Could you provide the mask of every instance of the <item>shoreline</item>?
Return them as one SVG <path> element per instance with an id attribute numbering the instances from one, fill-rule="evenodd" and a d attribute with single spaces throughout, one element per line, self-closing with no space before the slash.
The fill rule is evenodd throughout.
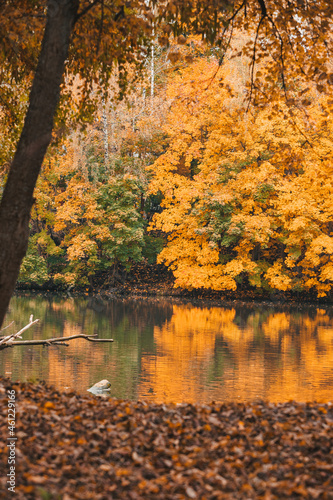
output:
<path id="1" fill-rule="evenodd" d="M 247 307 L 253 306 L 273 308 L 291 309 L 315 308 L 322 307 L 326 309 L 333 309 L 333 301 L 316 300 L 312 297 L 306 297 L 299 299 L 277 296 L 274 300 L 270 298 L 245 296 L 243 295 L 226 296 L 222 295 L 218 297 L 207 294 L 192 293 L 186 290 L 178 291 L 178 289 L 169 289 L 165 291 L 157 290 L 148 290 L 141 288 L 136 288 L 129 290 L 125 290 L 121 287 L 110 290 L 92 290 L 88 292 L 81 289 L 68 290 L 58 289 L 22 288 L 15 288 L 13 296 L 36 296 L 51 297 L 74 298 L 96 298 L 104 300 L 136 300 L 153 301 L 157 302 L 166 300 L 174 303 L 189 304 L 197 306 L 218 307 L 231 307 L 236 305 Z"/>
<path id="2" fill-rule="evenodd" d="M 291 305 L 300 306 L 307 305 L 333 307 L 333 299 L 329 297 L 318 298 L 315 293 L 304 293 L 273 291 L 268 291 L 246 288 L 234 292 L 226 291 L 216 291 L 209 289 L 199 289 L 189 290 L 174 287 L 174 277 L 163 265 L 140 263 L 133 266 L 130 273 L 121 281 L 108 286 L 107 282 L 109 277 L 104 275 L 98 278 L 89 286 L 64 288 L 53 286 L 34 287 L 17 284 L 14 294 L 28 293 L 35 294 L 52 294 L 66 296 L 100 296 L 107 299 L 129 297 L 156 298 L 160 297 L 179 300 L 209 303 L 216 305 L 239 302 L 246 304 L 255 303 L 262 303 L 266 305 Z"/>

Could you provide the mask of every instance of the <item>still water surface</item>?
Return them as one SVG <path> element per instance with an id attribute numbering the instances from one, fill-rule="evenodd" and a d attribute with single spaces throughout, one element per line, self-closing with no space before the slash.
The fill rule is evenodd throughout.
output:
<path id="1" fill-rule="evenodd" d="M 6 323 L 15 319 L 15 332 L 27 323 L 31 314 L 41 322 L 25 332 L 24 339 L 37 339 L 81 333 L 90 334 L 97 333 L 100 338 L 114 338 L 114 343 L 91 343 L 81 339 L 72 340 L 69 346 L 37 346 L 11 348 L 0 352 L 0 374 L 22 381 L 33 380 L 44 380 L 62 390 L 69 387 L 83 393 L 96 382 L 106 378 L 112 383 L 111 395 L 118 398 L 143 399 L 158 402 L 197 402 L 248 401 L 259 398 L 275 402 L 293 399 L 299 401 L 322 401 L 333 400 L 333 310 L 313 306 L 297 309 L 258 305 L 243 305 L 216 307 L 176 303 L 167 299 L 151 300 L 80 298 L 13 297 Z"/>

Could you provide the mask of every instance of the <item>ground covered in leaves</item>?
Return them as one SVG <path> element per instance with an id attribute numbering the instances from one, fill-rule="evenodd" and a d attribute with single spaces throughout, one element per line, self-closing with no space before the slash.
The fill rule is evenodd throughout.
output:
<path id="1" fill-rule="evenodd" d="M 91 395 L 81 396 L 73 392 L 61 393 L 45 385 L 11 383 L 8 379 L 0 379 L 1 424 L 0 429 L 0 498 L 35 499 L 150 499 L 299 499 L 333 499 L 333 403 L 317 404 L 282 403 L 277 405 L 260 402 L 250 404 L 162 405 L 99 398 Z M 7 415 L 9 390 L 15 390 L 16 418 L 16 434 L 15 495 L 7 491 L 8 458 L 7 438 L 9 433 Z"/>

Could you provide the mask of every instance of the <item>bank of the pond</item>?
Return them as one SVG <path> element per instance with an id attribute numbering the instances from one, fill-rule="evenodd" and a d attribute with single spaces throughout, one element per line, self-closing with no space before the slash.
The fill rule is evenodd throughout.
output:
<path id="1" fill-rule="evenodd" d="M 51 282 L 42 286 L 21 283 L 16 285 L 16 293 L 28 292 L 41 293 L 49 292 L 72 296 L 96 294 L 106 298 L 129 296 L 142 297 L 168 297 L 179 299 L 210 302 L 216 304 L 238 301 L 251 302 L 264 302 L 276 304 L 320 304 L 333 305 L 333 299 L 331 295 L 324 297 L 318 298 L 316 293 L 284 292 L 276 290 L 270 291 L 242 285 L 235 291 L 217 291 L 209 289 L 197 289 L 189 290 L 175 287 L 173 274 L 163 265 L 151 264 L 142 262 L 133 265 L 130 272 L 120 276 L 117 280 L 113 280 L 112 276 L 106 273 L 99 274 L 92 280 L 90 285 L 79 287 L 60 288 Z"/>
<path id="2" fill-rule="evenodd" d="M 0 379 L 1 431 L 0 446 L 1 466 L 0 493 L 2 498 L 9 498 L 10 474 L 15 486 L 15 499 L 134 499 L 276 499 L 333 499 L 333 403 L 303 404 L 292 402 L 274 405 L 261 402 L 249 404 L 161 405 L 77 395 L 73 392 L 61 393 L 43 384 L 12 383 L 7 379 Z M 16 421 L 14 446 L 9 449 L 8 403 L 15 401 Z M 14 458 L 14 469 L 10 469 L 8 457 Z"/>

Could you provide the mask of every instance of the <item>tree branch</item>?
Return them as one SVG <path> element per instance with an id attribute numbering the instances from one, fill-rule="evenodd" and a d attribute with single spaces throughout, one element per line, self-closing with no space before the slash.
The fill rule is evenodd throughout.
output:
<path id="1" fill-rule="evenodd" d="M 91 3 L 84 9 L 80 12 L 77 13 L 74 24 L 76 24 L 77 21 L 86 14 L 95 6 L 102 1 L 100 0 L 95 0 Z"/>
<path id="2" fill-rule="evenodd" d="M 267 12 L 265 9 L 265 16 L 264 13 L 261 17 L 257 27 L 256 34 L 254 42 L 252 59 L 251 64 L 251 73 L 250 82 L 251 80 L 250 94 L 248 102 L 247 110 L 245 111 L 248 111 L 251 102 L 254 86 L 254 71 L 256 56 L 256 50 L 257 42 L 259 35 L 260 28 L 262 23 L 266 17 L 267 16 Z"/>
<path id="3" fill-rule="evenodd" d="M 49 339 L 39 340 L 13 341 L 8 345 L 4 345 L 3 348 L 18 345 L 47 345 L 45 346 L 54 345 L 64 345 L 68 346 L 69 344 L 65 342 L 78 338 L 83 338 L 91 342 L 113 342 L 113 339 L 98 339 L 94 338 L 97 334 L 88 335 L 82 334 L 75 335 L 64 337 L 57 337 Z"/>
<path id="4" fill-rule="evenodd" d="M 13 325 L 14 321 L 13 321 L 10 323 L 5 327 L 0 330 L 0 331 L 4 331 L 5 330 L 11 326 Z"/>
<path id="5" fill-rule="evenodd" d="M 21 333 L 22 333 L 29 328 L 34 324 L 35 324 L 40 320 L 38 319 L 37 319 L 33 321 L 33 315 L 31 315 L 28 324 L 18 332 L 1 338 L 0 342 L 0 346 L 6 344 L 6 345 L 13 344 L 13 339 L 18 338 L 23 338 L 21 337 Z"/>
<path id="6" fill-rule="evenodd" d="M 42 345 L 46 346 L 55 345 L 63 345 L 68 346 L 67 341 L 72 340 L 78 338 L 83 338 L 91 342 L 113 342 L 113 339 L 99 339 L 95 338 L 97 334 L 88 335 L 82 334 L 78 334 L 70 336 L 64 337 L 57 337 L 49 339 L 33 340 L 23 340 L 19 341 L 13 340 L 17 338 L 22 338 L 21 335 L 23 332 L 39 321 L 39 319 L 33 320 L 33 315 L 30 315 L 29 323 L 18 332 L 10 335 L 6 336 L 0 338 L 0 350 L 7 347 L 11 347 L 19 345 Z"/>
<path id="7" fill-rule="evenodd" d="M 267 10 L 266 5 L 264 0 L 258 0 L 258 2 L 260 6 L 262 14 L 262 16 L 263 18 L 267 16 Z"/>
<path id="8" fill-rule="evenodd" d="M 99 54 L 100 46 L 102 38 L 103 29 L 104 19 L 104 0 L 102 0 L 101 3 L 101 16 L 99 33 L 97 42 L 96 55 L 98 56 Z"/>

